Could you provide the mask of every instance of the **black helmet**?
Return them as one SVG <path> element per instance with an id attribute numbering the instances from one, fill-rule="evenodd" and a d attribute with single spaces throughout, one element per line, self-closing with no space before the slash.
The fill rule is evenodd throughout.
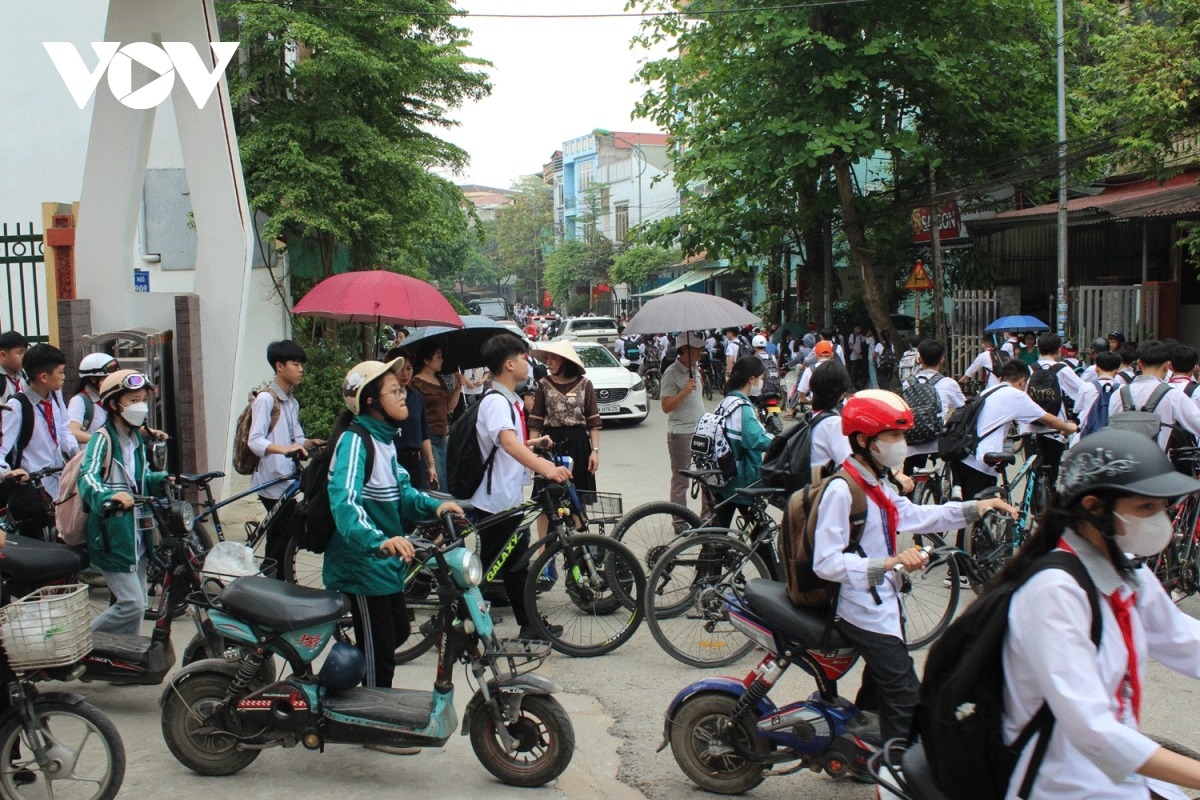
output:
<path id="1" fill-rule="evenodd" d="M 1098 337 L 1098 338 L 1093 339 L 1090 345 L 1090 349 L 1094 350 L 1098 353 L 1108 351 L 1109 349 L 1108 339 Z"/>
<path id="2" fill-rule="evenodd" d="M 1082 496 L 1107 490 L 1146 497 L 1173 498 L 1200 491 L 1200 481 L 1178 473 L 1166 455 L 1154 440 L 1134 432 L 1109 428 L 1099 431 L 1084 438 L 1066 453 L 1061 463 L 1057 488 L 1058 504 L 1066 508 Z"/>
<path id="3" fill-rule="evenodd" d="M 331 648 L 318 675 L 320 682 L 335 691 L 345 691 L 353 688 L 361 682 L 366 672 L 366 661 L 363 652 L 357 648 L 344 642 L 338 641 Z"/>

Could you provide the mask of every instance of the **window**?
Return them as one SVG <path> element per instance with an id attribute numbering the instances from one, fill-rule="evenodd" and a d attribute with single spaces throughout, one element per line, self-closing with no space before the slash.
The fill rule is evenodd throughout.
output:
<path id="1" fill-rule="evenodd" d="M 629 222 L 629 207 L 628 203 L 624 203 L 615 205 L 615 241 L 622 242 L 626 240 L 628 234 Z"/>
<path id="2" fill-rule="evenodd" d="M 589 160 L 578 164 L 578 192 L 581 193 L 585 192 L 593 182 L 595 161 Z"/>
<path id="3" fill-rule="evenodd" d="M 576 344 L 575 349 L 581 360 L 586 368 L 620 368 L 620 364 L 607 348 L 599 346 L 587 346 Z M 615 330 L 615 321 L 609 330 Z"/>

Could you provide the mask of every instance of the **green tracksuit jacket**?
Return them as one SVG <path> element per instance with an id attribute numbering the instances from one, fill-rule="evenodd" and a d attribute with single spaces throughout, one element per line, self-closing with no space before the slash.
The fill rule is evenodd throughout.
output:
<path id="1" fill-rule="evenodd" d="M 406 569 L 404 562 L 397 558 L 377 558 L 376 554 L 383 542 L 392 537 L 406 535 L 404 522 L 433 520 L 440 502 L 412 488 L 408 473 L 397 461 L 393 440 L 395 428 L 370 416 L 360 415 L 354 421 L 372 434 L 375 451 L 372 475 L 365 476 L 366 452 L 362 438 L 351 431 L 343 433 L 336 445 L 328 489 L 336 530 L 323 556 L 323 580 L 326 587 L 348 593 L 375 596 L 394 594 L 404 590 Z"/>

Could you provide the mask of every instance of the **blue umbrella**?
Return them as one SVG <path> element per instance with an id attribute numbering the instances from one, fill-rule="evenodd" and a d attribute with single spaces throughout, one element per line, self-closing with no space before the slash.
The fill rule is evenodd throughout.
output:
<path id="1" fill-rule="evenodd" d="M 985 328 L 983 332 L 988 333 L 1011 331 L 1049 331 L 1050 327 L 1036 317 L 1024 315 L 1013 315 L 999 318 Z"/>
<path id="2" fill-rule="evenodd" d="M 465 327 L 460 329 L 440 326 L 417 327 L 402 344 L 404 348 L 414 352 L 429 342 L 435 342 L 442 350 L 444 361 L 443 372 L 451 372 L 462 369 L 484 366 L 480 351 L 484 343 L 493 336 L 499 333 L 510 332 L 508 328 L 488 317 L 476 315 L 460 316 Z"/>

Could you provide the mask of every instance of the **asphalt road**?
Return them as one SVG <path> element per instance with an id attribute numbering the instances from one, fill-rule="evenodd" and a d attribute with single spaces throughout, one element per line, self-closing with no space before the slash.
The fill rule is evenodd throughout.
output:
<path id="1" fill-rule="evenodd" d="M 477 761 L 466 738 L 455 735 L 446 748 L 411 757 L 389 756 L 349 746 L 330 746 L 323 755 L 303 750 L 267 750 L 244 772 L 229 778 L 202 778 L 183 768 L 167 751 L 160 732 L 158 701 L 162 687 L 113 687 L 96 684 L 74 686 L 115 720 L 128 750 L 128 772 L 121 796 L 131 798 L 164 792 L 209 800 L 328 797 L 339 793 L 354 798 L 391 798 L 397 795 L 428 798 L 650 798 L 660 800 L 705 796 L 682 775 L 668 749 L 655 753 L 663 734 L 663 714 L 675 692 L 706 674 L 675 661 L 660 650 L 644 626 L 632 640 L 614 654 L 594 659 L 571 659 L 555 654 L 542 669 L 564 688 L 560 698 L 572 716 L 578 745 L 572 766 L 555 785 L 539 790 L 519 790 L 504 786 L 490 776 Z M 655 408 L 646 422 L 637 426 L 605 428 L 598 488 L 623 493 L 626 511 L 643 502 L 667 499 L 668 472 L 664 416 Z M 1199 684 L 1153 664 L 1144 686 L 1143 728 L 1200 749 L 1200 726 L 1194 714 Z M 874 797 L 873 789 L 807 773 L 769 778 L 747 797 L 833 799 Z M 434 656 L 428 655 L 398 670 L 396 685 L 428 690 L 435 674 Z M 794 667 L 771 694 L 779 706 L 813 693 L 812 680 Z M 853 698 L 859 684 L 859 668 L 841 681 L 841 694 Z M 756 661 L 752 656 L 718 672 L 743 677 Z M 177 651 L 181 652 L 191 634 L 185 619 L 174 632 Z M 470 696 L 460 670 L 456 698 L 460 712 Z M 1200 602 L 1193 597 L 1181 605 L 1191 615 L 1200 617 Z M 255 504 L 244 505 L 246 515 L 256 515 Z M 916 653 L 918 671 L 924 654 Z"/>

